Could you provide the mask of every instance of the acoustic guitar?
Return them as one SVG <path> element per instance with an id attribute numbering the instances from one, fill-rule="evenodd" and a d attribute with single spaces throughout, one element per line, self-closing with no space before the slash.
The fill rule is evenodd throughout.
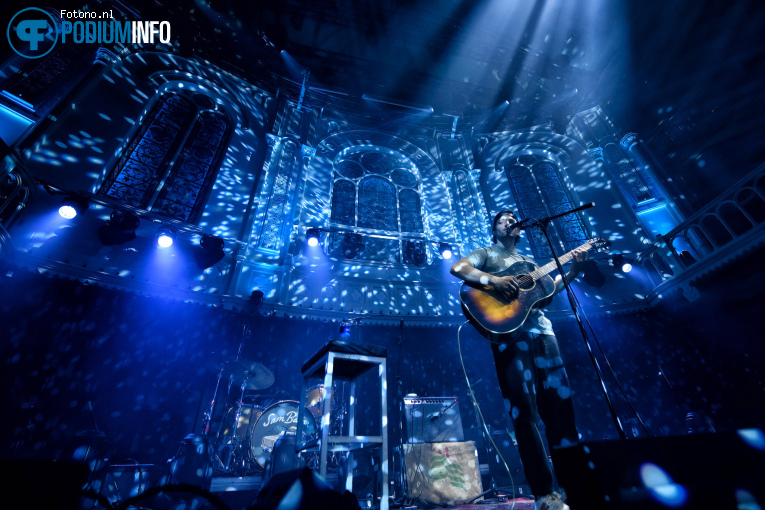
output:
<path id="1" fill-rule="evenodd" d="M 491 273 L 495 276 L 515 276 L 520 286 L 516 299 L 507 299 L 491 286 L 468 282 L 463 282 L 459 293 L 462 304 L 463 311 L 470 322 L 485 337 L 490 333 L 501 334 L 511 333 L 520 327 L 528 316 L 532 308 L 546 306 L 555 291 L 554 279 L 548 274 L 558 269 L 554 260 L 540 267 L 530 261 L 521 261 L 500 272 Z M 602 239 L 591 239 L 577 248 L 587 251 L 607 246 L 608 242 Z M 572 261 L 574 249 L 559 258 L 561 265 Z"/>

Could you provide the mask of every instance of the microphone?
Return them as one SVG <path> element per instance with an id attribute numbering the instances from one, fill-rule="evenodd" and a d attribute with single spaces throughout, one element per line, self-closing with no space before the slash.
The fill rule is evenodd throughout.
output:
<path id="1" fill-rule="evenodd" d="M 554 216 L 544 218 L 537 220 L 533 218 L 526 218 L 515 223 L 509 228 L 517 228 L 521 230 L 524 230 L 532 228 L 538 224 L 547 224 L 553 219 L 590 208 L 595 206 L 595 202 L 590 202 L 574 209 Z M 533 221 L 535 223 L 529 223 Z"/>
<path id="2" fill-rule="evenodd" d="M 533 227 L 535 225 L 532 225 L 526 224 L 531 220 L 527 218 L 527 219 L 522 220 L 508 227 L 511 230 L 515 228 L 517 228 L 520 230 L 525 230 Z"/>

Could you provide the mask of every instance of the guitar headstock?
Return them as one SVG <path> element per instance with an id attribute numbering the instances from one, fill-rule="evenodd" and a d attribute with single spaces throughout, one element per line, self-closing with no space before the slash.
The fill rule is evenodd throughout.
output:
<path id="1" fill-rule="evenodd" d="M 606 251 L 611 247 L 611 242 L 601 238 L 592 238 L 586 242 L 592 247 L 591 249 L 595 251 L 602 251 L 600 250 Z"/>

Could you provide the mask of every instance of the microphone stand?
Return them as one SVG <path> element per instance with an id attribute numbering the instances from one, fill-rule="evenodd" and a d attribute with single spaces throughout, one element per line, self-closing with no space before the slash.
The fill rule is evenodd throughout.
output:
<path id="1" fill-rule="evenodd" d="M 616 426 L 620 439 L 625 440 L 627 439 L 624 429 L 613 404 L 604 381 L 602 371 L 596 358 L 577 306 L 569 283 L 567 282 L 565 273 L 554 248 L 550 237 L 547 231 L 547 227 L 552 220 L 560 217 L 587 209 L 594 206 L 594 201 L 574 209 L 549 217 L 538 220 L 537 219 L 529 218 L 522 220 L 518 225 L 526 226 L 522 224 L 527 223 L 537 227 L 542 231 L 546 239 L 567 292 L 568 299 L 594 367 L 603 393 L 612 418 Z"/>

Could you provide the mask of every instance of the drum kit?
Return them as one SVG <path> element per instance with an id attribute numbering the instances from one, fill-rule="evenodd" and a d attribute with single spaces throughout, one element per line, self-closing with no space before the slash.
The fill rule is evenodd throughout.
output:
<path id="1" fill-rule="evenodd" d="M 261 363 L 243 359 L 233 361 L 211 362 L 209 368 L 219 370 L 214 396 L 203 420 L 204 434 L 209 436 L 213 445 L 213 466 L 217 473 L 234 476 L 244 476 L 264 473 L 268 468 L 269 461 L 276 453 L 282 436 L 296 436 L 299 402 L 291 399 L 278 400 L 277 395 L 284 392 L 277 392 L 272 395 L 262 395 L 258 393 L 273 386 L 275 378 L 272 372 Z M 308 389 L 306 393 L 302 442 L 317 434 L 322 412 L 321 406 L 325 393 L 324 385 L 319 384 Z M 335 387 L 331 391 L 331 417 L 330 424 L 333 434 L 341 434 L 345 412 L 344 405 L 337 409 L 334 401 Z M 318 456 L 309 453 L 305 460 L 308 466 L 318 465 Z M 227 383 L 222 406 L 216 401 L 223 382 Z M 329 465 L 339 464 L 339 459 L 330 456 Z M 234 383 L 242 381 L 236 393 Z M 232 398 L 236 399 L 234 403 L 229 402 Z M 233 398 L 232 391 L 237 394 Z"/>

